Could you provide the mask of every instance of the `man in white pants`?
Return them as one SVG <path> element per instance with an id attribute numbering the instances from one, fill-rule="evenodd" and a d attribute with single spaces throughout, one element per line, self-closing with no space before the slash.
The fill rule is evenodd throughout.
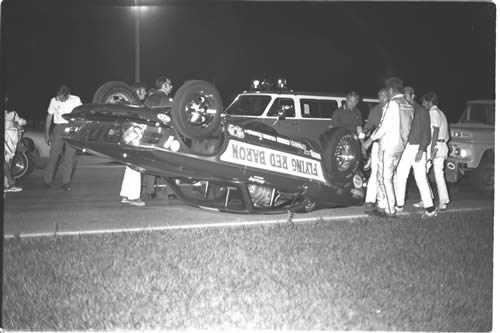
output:
<path id="1" fill-rule="evenodd" d="M 432 131 L 431 143 L 428 147 L 427 153 L 432 164 L 435 179 L 439 198 L 438 210 L 445 210 L 450 202 L 444 173 L 444 162 L 448 155 L 448 148 L 447 143 L 449 140 L 448 123 L 445 115 L 438 107 L 438 95 L 434 92 L 429 92 L 423 96 L 423 106 L 429 111 L 431 131 Z"/>
<path id="2" fill-rule="evenodd" d="M 404 92 L 405 98 L 414 106 L 414 118 L 411 127 L 407 145 L 404 150 L 397 168 L 394 181 L 396 198 L 396 211 L 401 212 L 404 210 L 406 187 L 410 170 L 412 167 L 414 176 L 420 195 L 423 207 L 425 211 L 422 217 L 424 218 L 436 216 L 437 212 L 434 206 L 431 189 L 428 182 L 426 166 L 427 158 L 426 150 L 431 140 L 429 112 L 415 102 L 415 95 L 412 87 L 405 87 Z"/>
<path id="3" fill-rule="evenodd" d="M 371 210 L 376 209 L 377 181 L 377 168 L 378 164 L 379 142 L 373 142 L 370 155 L 370 165 L 371 171 L 367 186 L 365 200 L 365 208 Z M 366 123 L 364 127 L 364 133 L 368 135 L 377 128 L 380 122 L 384 108 L 389 99 L 388 93 L 384 88 L 378 91 L 379 104 L 371 109 Z"/>
<path id="4" fill-rule="evenodd" d="M 131 205 L 141 207 L 147 205 L 141 198 L 141 191 L 142 185 L 141 178 L 142 176 L 140 172 L 128 167 L 126 167 L 122 181 L 120 196 L 122 197 L 121 202 Z M 138 94 L 139 100 L 144 101 L 144 105 L 149 108 L 167 107 L 172 105 L 172 100 L 169 96 L 173 87 L 170 79 L 164 76 L 162 76 L 156 79 L 156 85 L 158 89 L 154 91 L 154 93 L 147 97 L 143 95 Z M 146 176 L 145 179 L 147 191 L 150 192 L 153 187 L 154 177 L 150 176 Z"/>
<path id="5" fill-rule="evenodd" d="M 379 159 L 378 172 L 377 210 L 370 212 L 374 215 L 386 217 L 396 217 L 395 204 L 395 197 L 393 179 L 394 173 L 408 139 L 414 110 L 412 105 L 405 99 L 402 93 L 403 86 L 403 82 L 398 78 L 393 77 L 386 80 L 386 88 L 391 98 L 384 109 L 379 127 L 375 130 L 367 141 L 363 144 L 366 149 L 375 141 L 379 141 Z"/>

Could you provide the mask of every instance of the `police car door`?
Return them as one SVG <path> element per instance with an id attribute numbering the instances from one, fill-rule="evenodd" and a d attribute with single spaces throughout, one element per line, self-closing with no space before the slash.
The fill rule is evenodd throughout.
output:
<path id="1" fill-rule="evenodd" d="M 300 119 L 300 136 L 312 140 L 319 142 L 320 135 L 326 131 L 332 123 L 331 118 L 334 111 L 338 109 L 338 104 L 337 100 L 331 99 L 321 99 L 309 97 L 300 98 L 300 112 L 301 110 Z"/>
<path id="2" fill-rule="evenodd" d="M 292 98 L 286 97 L 278 97 L 274 101 L 267 113 L 267 121 L 279 134 L 296 139 L 299 128 L 299 124 L 296 115 L 294 101 Z"/>

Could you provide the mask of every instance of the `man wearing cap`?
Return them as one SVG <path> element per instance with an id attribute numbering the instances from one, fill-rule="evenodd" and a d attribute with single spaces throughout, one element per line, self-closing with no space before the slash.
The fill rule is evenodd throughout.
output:
<path id="1" fill-rule="evenodd" d="M 379 143 L 374 141 L 371 147 L 370 159 L 371 171 L 367 186 L 365 200 L 365 208 L 370 209 L 376 209 L 377 181 L 377 168 L 378 164 Z M 364 133 L 368 135 L 377 128 L 380 122 L 384 108 L 389 99 L 388 93 L 386 89 L 381 89 L 378 93 L 379 103 L 370 110 L 364 129 Z"/>
<path id="2" fill-rule="evenodd" d="M 426 210 L 422 216 L 424 218 L 436 216 L 437 212 L 434 206 L 431 189 L 428 182 L 426 166 L 427 158 L 426 150 L 431 140 L 430 125 L 430 120 L 428 111 L 415 102 L 415 95 L 413 87 L 404 87 L 404 95 L 406 99 L 414 108 L 414 118 L 412 122 L 407 144 L 404 150 L 396 170 L 394 181 L 396 198 L 396 212 L 402 212 L 404 208 L 407 180 L 410 170 L 413 169 L 414 176 L 420 195 L 423 208 Z"/>
<path id="3" fill-rule="evenodd" d="M 386 217 L 395 217 L 396 213 L 395 208 L 395 197 L 393 179 L 394 173 L 408 139 L 409 134 L 414 111 L 412 106 L 404 97 L 402 93 L 403 83 L 399 78 L 393 77 L 386 80 L 386 88 L 390 96 L 390 100 L 384 108 L 381 120 L 379 126 L 363 144 L 366 150 L 375 141 L 379 142 L 378 174 L 377 209 L 369 213 L 374 215 Z"/>
<path id="4" fill-rule="evenodd" d="M 438 107 L 438 95 L 434 92 L 429 92 L 423 96 L 423 106 L 429 111 L 431 131 L 432 131 L 431 142 L 428 147 L 427 151 L 428 157 L 432 165 L 437 188 L 439 197 L 439 210 L 446 210 L 450 200 L 449 199 L 446 182 L 444 174 L 444 162 L 448 154 L 448 148 L 447 143 L 449 139 L 448 124 L 445 114 Z"/>

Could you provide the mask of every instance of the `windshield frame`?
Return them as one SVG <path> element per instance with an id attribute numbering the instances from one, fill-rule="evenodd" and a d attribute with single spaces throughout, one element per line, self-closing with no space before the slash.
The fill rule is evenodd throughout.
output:
<path id="1" fill-rule="evenodd" d="M 272 95 L 268 94 L 252 93 L 243 93 L 236 96 L 229 106 L 225 108 L 224 113 L 230 116 L 245 117 L 260 117 L 264 116 L 265 113 L 266 115 L 266 111 L 270 106 L 270 105 L 273 101 L 274 100 Z M 259 114 L 239 114 L 229 113 L 228 111 L 233 107 L 239 102 L 241 98 L 250 97 L 256 97 L 261 98 L 265 100 L 267 97 L 267 102 L 262 110 Z"/>

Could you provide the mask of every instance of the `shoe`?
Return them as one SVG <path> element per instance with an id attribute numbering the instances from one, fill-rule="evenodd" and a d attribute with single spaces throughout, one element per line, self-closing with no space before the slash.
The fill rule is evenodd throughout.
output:
<path id="1" fill-rule="evenodd" d="M 64 191 L 71 191 L 71 187 L 70 184 L 62 184 L 61 187 Z"/>
<path id="2" fill-rule="evenodd" d="M 404 206 L 395 206 L 395 210 L 397 214 L 398 213 L 404 212 Z"/>
<path id="3" fill-rule="evenodd" d="M 171 200 L 177 199 L 177 195 L 173 194 L 168 194 L 168 199 Z"/>
<path id="4" fill-rule="evenodd" d="M 368 210 L 372 210 L 376 209 L 376 204 L 371 202 L 365 202 L 363 206 L 364 209 Z"/>
<path id="5" fill-rule="evenodd" d="M 443 210 L 443 211 L 447 209 L 448 205 L 448 203 L 440 203 L 438 207 L 439 210 Z"/>
<path id="6" fill-rule="evenodd" d="M 129 200 L 131 199 L 123 198 L 121 201 L 121 203 L 126 203 L 130 205 L 135 206 L 141 207 L 145 206 L 145 202 L 139 199 Z"/>
<path id="7" fill-rule="evenodd" d="M 19 192 L 23 190 L 21 187 L 13 186 L 11 186 L 7 188 L 4 188 L 4 192 Z"/>
<path id="8" fill-rule="evenodd" d="M 373 216 L 385 218 L 395 218 L 397 217 L 395 213 L 393 213 L 391 214 L 385 211 L 381 210 L 377 208 L 371 211 L 367 211 L 366 214 L 370 215 L 368 216 Z"/>
<path id="9" fill-rule="evenodd" d="M 424 208 L 424 204 L 421 200 L 420 202 L 415 203 L 414 202 L 413 207 L 418 208 Z"/>
<path id="10" fill-rule="evenodd" d="M 434 210 L 430 212 L 426 211 L 424 213 L 421 217 L 422 219 L 426 219 L 431 218 L 437 216 L 437 211 L 435 208 Z"/>

